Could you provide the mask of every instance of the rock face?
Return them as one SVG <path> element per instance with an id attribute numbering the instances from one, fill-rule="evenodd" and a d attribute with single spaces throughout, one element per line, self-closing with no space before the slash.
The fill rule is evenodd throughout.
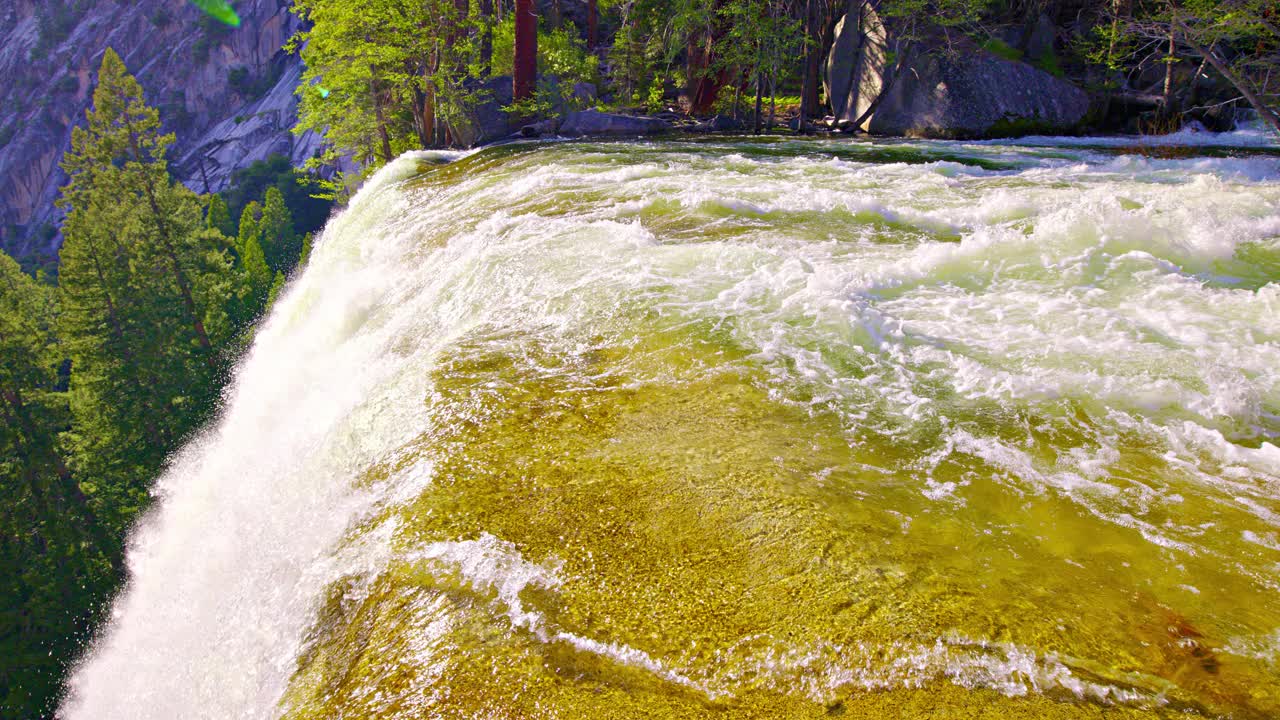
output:
<path id="1" fill-rule="evenodd" d="M 656 118 L 604 113 L 592 110 L 570 112 L 565 118 L 559 129 L 560 134 L 571 137 L 589 135 L 618 136 L 628 136 L 660 133 L 670 131 L 673 127 L 666 121 Z"/>
<path id="2" fill-rule="evenodd" d="M 0 247 L 14 255 L 55 251 L 58 213 L 53 203 L 65 178 L 57 164 L 69 144 L 71 128 L 82 121 L 90 102 L 96 71 L 105 47 L 114 47 L 143 86 L 149 103 L 159 108 L 167 131 L 175 132 L 178 140 L 169 153 L 172 173 L 197 192 L 224 190 L 232 172 L 277 151 L 300 163 L 318 151 L 321 141 L 315 135 L 293 136 L 290 130 L 296 119 L 295 87 L 301 72 L 301 61 L 279 49 L 300 25 L 288 9 L 289 0 L 242 0 L 234 4 L 243 22 L 239 28 L 228 28 L 208 19 L 188 0 L 88 0 L 11 0 L 0 4 L 0 132 Z"/>
<path id="3" fill-rule="evenodd" d="M 478 87 L 479 96 L 483 99 L 468 111 L 468 117 L 453 128 L 454 140 L 457 144 L 468 147 L 486 144 L 508 137 L 512 131 L 512 119 L 501 109 L 513 103 L 513 82 L 511 76 L 500 76 L 491 78 Z"/>
<path id="4" fill-rule="evenodd" d="M 1069 132 L 1081 123 L 1089 109 L 1088 95 L 1077 87 L 1023 62 L 1004 59 L 986 51 L 967 39 L 938 30 L 909 40 L 902 37 L 878 17 L 872 7 L 864 5 L 861 15 L 846 16 L 838 25 L 824 80 L 838 122 L 859 122 L 859 128 L 867 133 L 898 136 L 967 138 L 1023 134 L 1035 132 Z"/>

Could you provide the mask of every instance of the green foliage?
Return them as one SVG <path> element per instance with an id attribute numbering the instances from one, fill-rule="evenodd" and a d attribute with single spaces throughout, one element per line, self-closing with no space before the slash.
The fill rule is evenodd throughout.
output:
<path id="1" fill-rule="evenodd" d="M 433 115 L 458 117 L 468 96 L 466 70 L 474 53 L 474 43 L 463 40 L 476 22 L 459 14 L 453 0 L 431 0 L 407 4 L 392 0 L 371 0 L 357 4 L 339 0 L 295 0 L 293 9 L 309 26 L 290 41 L 290 48 L 300 53 L 307 67 L 298 90 L 300 98 L 298 132 L 310 130 L 323 134 L 332 146 L 331 157 L 348 154 L 361 164 L 385 162 L 398 153 L 434 143 L 435 128 L 425 113 L 430 100 Z"/>
<path id="2" fill-rule="evenodd" d="M 203 200 L 170 177 L 164 155 L 173 138 L 160 132 L 159 113 L 144 102 L 141 88 L 114 52 L 106 51 L 85 125 L 75 129 L 63 165 L 69 179 L 58 202 L 66 210 L 58 289 L 33 281 L 9 257 L 0 255 L 0 539 L 0 563 L 20 570 L 0 577 L 0 706 L 6 716 L 47 717 L 60 691 L 61 678 L 122 577 L 122 537 L 150 500 L 149 487 L 168 455 L 210 416 L 249 320 L 241 316 L 245 304 L 265 305 L 274 278 L 256 238 L 239 253 L 223 230 L 230 217 L 220 199 L 210 200 L 208 218 Z M 282 193 L 271 194 L 268 224 L 283 237 L 293 237 Z"/>
<path id="3" fill-rule="evenodd" d="M 261 238 L 267 264 L 275 272 L 289 272 L 293 269 L 292 264 L 299 255 L 301 250 L 300 240 L 293 227 L 293 221 L 280 190 L 274 186 L 267 189 L 265 194 L 260 226 Z"/>
<path id="4" fill-rule="evenodd" d="M 1023 57 L 1022 51 L 1009 45 L 999 38 L 992 37 L 980 44 L 983 49 L 1001 58 L 1012 61 L 1020 61 Z"/>
<path id="5" fill-rule="evenodd" d="M 241 266 L 245 274 L 247 289 L 247 319 L 257 318 L 266 307 L 272 283 L 272 274 L 266 262 L 265 256 L 257 237 L 251 235 L 247 238 L 241 238 Z"/>
<path id="6" fill-rule="evenodd" d="M 283 197 L 285 206 L 293 221 L 293 235 L 300 236 L 321 229 L 333 206 L 333 200 L 315 197 L 323 192 L 323 184 L 319 178 L 297 170 L 292 165 L 288 157 L 274 153 L 264 161 L 259 161 L 234 173 L 231 178 L 231 188 L 222 193 L 231 219 L 238 218 L 247 204 L 254 199 L 264 201 L 268 188 L 275 188 Z M 228 235 L 235 235 L 229 226 L 223 232 Z"/>
<path id="7" fill-rule="evenodd" d="M 561 86 L 572 88 L 573 84 L 583 82 L 598 83 L 599 61 L 598 57 L 588 52 L 584 42 L 564 26 L 547 32 L 540 32 L 538 38 L 538 70 L 540 75 L 548 75 L 557 78 Z"/>
<path id="8" fill-rule="evenodd" d="M 87 128 L 76 128 L 63 165 L 70 178 L 59 201 L 68 213 L 63 229 L 60 278 L 64 308 L 60 330 L 75 369 L 71 386 L 73 465 L 82 476 L 95 478 L 97 492 L 111 509 L 113 526 L 123 528 L 146 502 L 147 481 L 160 466 L 164 454 L 206 417 L 216 396 L 216 378 L 222 368 L 218 349 L 229 339 L 223 299 L 216 291 L 230 268 L 229 246 L 205 234 L 200 199 L 169 176 L 164 156 L 173 136 L 160 135 L 158 113 L 143 102 L 142 92 L 113 51 L 106 52 Z"/>
<path id="9" fill-rule="evenodd" d="M 286 280 L 284 273 L 277 271 L 271 284 L 266 302 L 266 306 L 268 309 L 274 305 L 280 294 L 283 290 Z"/>
<path id="10" fill-rule="evenodd" d="M 287 272 L 310 247 L 310 236 L 298 242 L 285 188 L 300 189 L 293 179 L 265 188 L 263 207 L 251 202 L 242 219 L 243 239 L 227 237 L 232 215 L 219 195 L 205 201 L 170 177 L 164 155 L 174 137 L 160 133 L 159 113 L 144 102 L 141 88 L 112 50 L 105 53 L 85 126 L 76 128 L 62 166 L 69 177 L 58 202 L 66 210 L 58 289 L 31 278 L 9 257 L 0 252 L 0 561 L 11 572 L 0 573 L 0 717 L 51 717 L 68 669 L 123 578 L 123 535 L 150 501 L 150 486 L 166 458 L 211 415 L 229 367 L 250 332 L 252 322 L 281 290 Z M 269 267 L 268 252 L 281 269 Z"/>
<path id="11" fill-rule="evenodd" d="M 61 374 L 63 356 L 54 333 L 58 309 L 55 290 L 26 276 L 12 259 L 0 252 L 0 508 L 0 564 L 10 570 L 0 574 L 0 713 L 7 717 L 37 717 L 48 713 L 58 694 L 61 677 L 93 621 L 115 574 L 100 544 L 105 537 L 80 488 L 67 473 L 58 440 L 70 417 Z"/>
<path id="12" fill-rule="evenodd" d="M 1034 61 L 1033 65 L 1038 68 L 1056 77 L 1063 77 L 1065 73 L 1062 69 L 1058 55 L 1050 50 L 1049 52 Z"/>
<path id="13" fill-rule="evenodd" d="M 229 210 L 221 195 L 215 194 L 210 197 L 206 218 L 206 226 L 210 229 L 215 230 L 226 236 L 233 235 L 233 224 Z"/>

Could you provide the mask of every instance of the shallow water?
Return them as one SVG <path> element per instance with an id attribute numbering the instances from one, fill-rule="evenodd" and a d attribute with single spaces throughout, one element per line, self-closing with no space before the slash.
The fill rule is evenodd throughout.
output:
<path id="1" fill-rule="evenodd" d="M 382 171 L 326 230 L 304 275 L 294 280 L 239 372 L 221 423 L 184 452 L 162 482 L 163 502 L 133 540 L 131 583 L 108 630 L 73 678 L 67 718 L 1016 717 L 1280 717 L 1280 266 L 1280 159 L 1267 147 L 1135 153 L 1117 143 L 824 142 L 768 139 L 515 145 L 458 155 L 410 154 Z"/>

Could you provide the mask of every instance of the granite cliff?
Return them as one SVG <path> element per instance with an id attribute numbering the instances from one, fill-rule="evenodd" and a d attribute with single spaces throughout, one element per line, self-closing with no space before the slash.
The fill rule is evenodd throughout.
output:
<path id="1" fill-rule="evenodd" d="M 233 172 L 273 153 L 283 153 L 299 164 L 320 150 L 320 138 L 314 135 L 293 136 L 290 131 L 296 117 L 294 90 L 301 72 L 301 61 L 280 48 L 298 28 L 300 22 L 288 11 L 289 0 L 245 0 L 235 4 L 243 22 L 238 29 L 220 25 L 186 0 L 17 0 L 0 6 L 0 134 L 0 247 L 17 257 L 56 251 L 58 212 L 53 203 L 65 178 L 57 163 L 69 145 L 71 128 L 81 121 L 91 100 L 93 78 L 105 47 L 114 47 L 142 84 L 152 105 L 159 107 L 167 129 L 178 137 L 169 157 L 173 174 L 197 192 L 223 190 Z"/>

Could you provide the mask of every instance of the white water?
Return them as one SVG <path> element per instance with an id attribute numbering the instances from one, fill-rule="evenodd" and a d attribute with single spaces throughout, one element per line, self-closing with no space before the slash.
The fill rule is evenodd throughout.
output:
<path id="1" fill-rule="evenodd" d="M 1059 494 L 1089 514 L 1132 530 L 1181 559 L 1216 558 L 1253 582 L 1279 591 L 1280 469 L 1280 288 L 1237 254 L 1248 247 L 1280 252 L 1280 159 L 1270 156 L 1162 160 L 997 144 L 922 143 L 908 146 L 1009 164 L 989 170 L 949 159 L 920 164 L 864 162 L 850 156 L 758 157 L 731 144 L 712 156 L 686 153 L 679 145 L 613 158 L 610 146 L 548 148 L 513 174 L 492 170 L 444 188 L 406 183 L 419 169 L 416 156 L 403 157 L 378 174 L 325 232 L 305 273 L 290 286 L 240 368 L 218 424 L 176 457 L 157 488 L 161 501 L 132 539 L 130 580 L 106 631 L 74 675 L 63 718 L 267 718 L 275 715 L 324 592 L 338 577 L 378 572 L 393 552 L 391 538 L 374 533 L 336 553 L 347 532 L 381 506 L 409 501 L 431 484 L 431 467 L 404 468 L 383 482 L 361 482 L 369 467 L 390 463 L 434 421 L 429 377 L 440 353 L 460 339 L 530 332 L 554 352 L 579 353 L 592 333 L 626 339 L 637 305 L 675 323 L 716 320 L 771 378 L 778 399 L 838 413 L 852 430 L 905 439 L 940 431 L 940 440 L 898 473 L 932 503 L 965 503 L 966 478 L 941 472 L 958 458 L 976 458 L 1018 493 Z M 898 666 L 870 670 L 857 681 L 867 688 L 916 683 L 939 676 L 1014 693 L 1048 683 L 1103 697 L 1117 689 L 1080 684 L 1064 667 L 1020 647 L 952 637 L 940 629 L 937 645 L 903 645 Z M 518 560 L 496 564 L 471 552 L 475 538 L 417 551 L 420 559 L 457 564 L 474 582 L 496 587 L 514 627 L 567 636 L 519 605 L 521 583 L 555 584 L 553 572 Z M 975 422 L 996 407 L 1054 417 L 1067 404 L 1091 415 L 1085 438 L 1049 462 Z M 1153 443 L 1179 480 L 1121 478 L 1119 438 L 1132 435 Z M 580 644 L 692 685 L 685 674 L 637 650 L 573 635 Z M 1178 520 L 1178 507 L 1187 502 L 1220 505 L 1235 516 L 1215 528 Z M 1277 652 L 1265 629 L 1235 640 L 1263 656 Z M 768 659 L 771 667 L 804 667 L 811 649 Z M 1204 584 L 1193 565 L 1177 582 Z M 713 676 L 721 692 L 732 693 L 732 678 Z M 1152 506 L 1170 513 L 1167 523 L 1147 517 Z"/>

